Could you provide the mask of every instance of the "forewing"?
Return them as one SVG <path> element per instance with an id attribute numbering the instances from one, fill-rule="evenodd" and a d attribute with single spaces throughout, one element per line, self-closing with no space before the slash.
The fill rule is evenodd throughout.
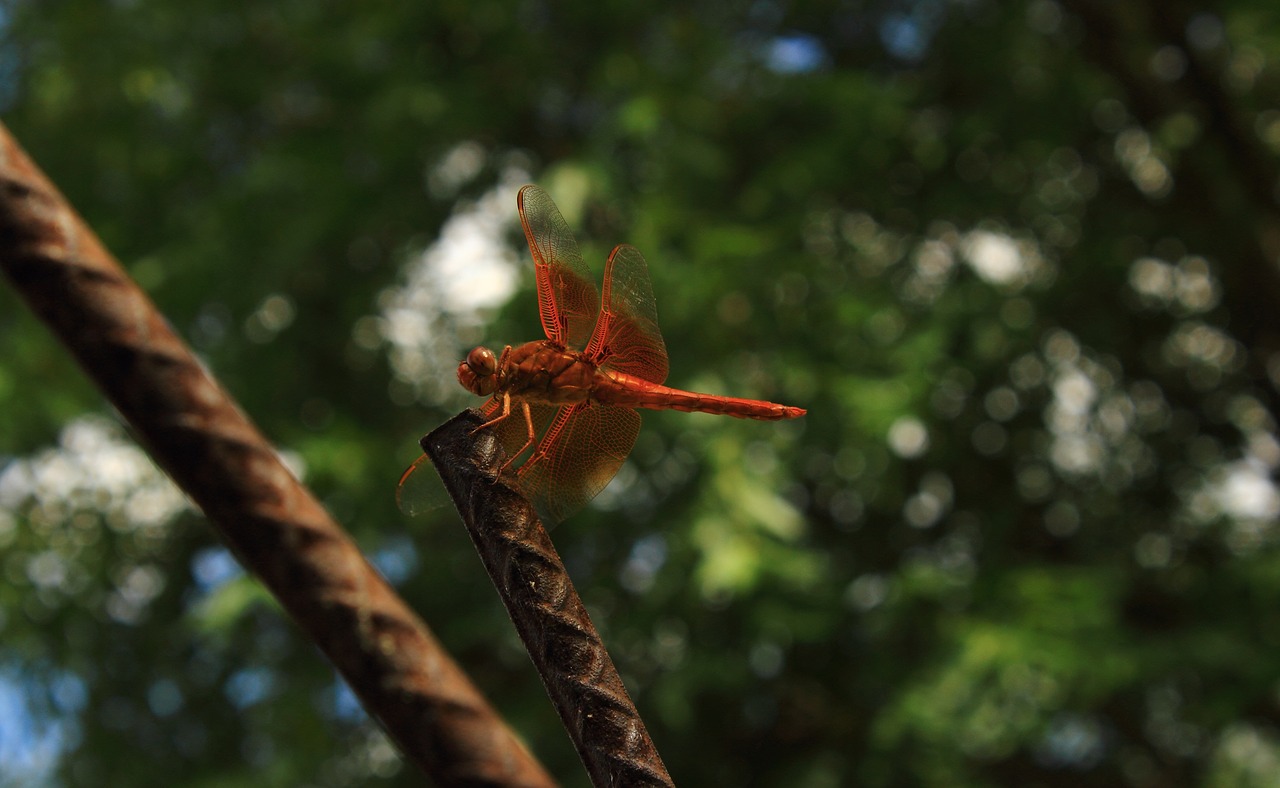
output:
<path id="1" fill-rule="evenodd" d="M 668 357 L 657 321 L 656 305 L 645 259 L 635 247 L 624 244 L 615 247 L 606 264 L 602 310 L 586 352 L 587 356 L 605 369 L 613 369 L 656 383 L 664 383 L 668 373 Z"/>
<path id="2" fill-rule="evenodd" d="M 522 224 L 534 261 L 541 321 L 547 338 L 568 348 L 581 349 L 590 340 L 599 310 L 600 298 L 568 225 L 549 195 L 537 186 L 525 185 L 518 194 L 518 206 Z"/>
<path id="3" fill-rule="evenodd" d="M 615 475 L 632 449 L 640 427 L 640 415 L 632 408 L 586 403 L 561 408 L 534 455 L 519 471 L 520 486 L 543 518 L 552 523 L 561 521 L 581 508 L 601 491 Z"/>

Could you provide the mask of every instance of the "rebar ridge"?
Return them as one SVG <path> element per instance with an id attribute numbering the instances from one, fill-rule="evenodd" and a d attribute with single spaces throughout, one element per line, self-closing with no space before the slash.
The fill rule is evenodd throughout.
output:
<path id="1" fill-rule="evenodd" d="M 495 435 L 488 430 L 474 432 L 484 420 L 479 412 L 469 409 L 421 439 L 421 445 L 444 480 L 477 549 L 595 786 L 670 786 L 674 785 L 547 533 L 528 501 L 503 478 L 494 478 L 504 458 Z"/>
<path id="2" fill-rule="evenodd" d="M 554 784 L 421 621 L 365 559 L 351 539 L 283 465 L 276 452 L 170 328 L 167 321 L 0 124 L 0 268 L 39 317 L 49 325 L 118 410 L 157 462 L 200 507 L 245 565 L 264 582 L 302 629 L 315 641 L 408 758 L 443 786 L 546 786 Z"/>

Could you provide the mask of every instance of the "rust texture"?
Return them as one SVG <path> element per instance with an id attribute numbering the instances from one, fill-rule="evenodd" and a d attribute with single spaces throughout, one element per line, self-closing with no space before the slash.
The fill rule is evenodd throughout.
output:
<path id="1" fill-rule="evenodd" d="M 645 728 L 546 531 L 529 502 L 503 479 L 494 480 L 503 456 L 495 435 L 488 430 L 475 433 L 483 418 L 474 410 L 462 413 L 422 439 L 421 445 L 440 473 L 494 583 L 595 786 L 669 786 L 673 784 Z"/>
<path id="2" fill-rule="evenodd" d="M 323 651 L 409 759 L 443 786 L 545 786 L 554 784 L 422 622 L 363 557 L 352 540 L 283 465 L 274 449 L 171 329 L 166 320 L 0 124 L 0 268 L 39 317 L 49 325 L 118 410 L 158 464 L 197 502 L 244 564 L 266 584 L 297 623 Z"/>

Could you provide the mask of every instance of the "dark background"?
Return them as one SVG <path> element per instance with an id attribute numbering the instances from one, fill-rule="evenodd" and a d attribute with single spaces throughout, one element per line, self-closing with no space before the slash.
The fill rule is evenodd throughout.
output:
<path id="1" fill-rule="evenodd" d="M 553 533 L 673 776 L 683 785 L 1272 785 L 1280 765 L 1280 641 L 1276 408 L 1280 363 L 1278 18 L 1274 3 L 1088 2 L 686 2 L 669 11 L 634 2 L 279 3 L 12 1 L 0 4 L 0 105 L 7 125 L 559 778 L 578 786 L 586 779 L 461 527 L 449 516 L 408 520 L 395 509 L 394 485 L 422 433 L 474 400 L 455 385 L 454 365 L 471 344 L 523 342 L 539 334 L 530 266 L 515 224 L 514 189 L 535 180 L 557 200 L 598 272 L 609 246 L 628 240 L 648 257 L 675 385 L 808 407 L 802 421 L 774 424 L 651 412 L 619 483 Z M 0 785 L 418 785 L 325 663 L 149 465 L 66 354 L 7 289 L 0 288 Z"/>

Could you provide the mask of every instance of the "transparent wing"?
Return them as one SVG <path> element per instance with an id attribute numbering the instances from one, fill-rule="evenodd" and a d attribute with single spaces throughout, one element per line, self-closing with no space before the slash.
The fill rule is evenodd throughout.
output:
<path id="1" fill-rule="evenodd" d="M 586 348 L 586 355 L 602 367 L 619 371 L 659 384 L 664 382 L 668 373 L 668 357 L 657 321 L 656 305 L 645 259 L 635 247 L 624 244 L 615 247 L 606 265 L 603 287 L 603 306 L 592 336 Z"/>
<path id="2" fill-rule="evenodd" d="M 534 454 L 518 471 L 520 487 L 544 519 L 551 523 L 559 522 L 580 509 L 603 489 L 616 474 L 630 452 L 638 434 L 641 421 L 639 414 L 632 408 L 586 403 L 560 408 Z"/>
<path id="3" fill-rule="evenodd" d="M 600 298 L 568 225 L 549 195 L 537 186 L 527 184 L 519 191 L 518 206 L 522 224 L 534 261 L 541 321 L 547 338 L 569 348 L 582 349 L 589 340 L 599 312 Z"/>
<path id="4" fill-rule="evenodd" d="M 433 511 L 447 507 L 451 502 L 443 483 L 427 455 L 423 454 L 402 474 L 396 490 L 397 505 L 404 514 L 413 517 L 418 517 Z"/>
<path id="5" fill-rule="evenodd" d="M 666 350 L 657 323 L 654 299 L 645 261 L 638 251 L 627 245 L 616 247 L 606 264 L 604 308 L 566 221 L 546 192 L 532 185 L 521 188 L 518 203 L 522 223 L 535 263 L 540 315 L 547 338 L 565 347 L 585 350 L 596 364 L 658 383 L 665 380 L 668 369 Z M 633 409 L 590 402 L 562 407 L 530 404 L 530 419 L 525 419 L 522 403 L 512 402 L 513 413 L 493 426 L 507 455 L 515 457 L 516 477 L 522 490 L 548 522 L 558 522 L 582 507 L 610 482 L 628 455 L 639 432 L 640 416 Z M 491 399 L 483 409 L 487 419 L 500 415 L 502 398 Z M 531 420 L 534 439 L 532 452 L 521 455 L 529 442 Z"/>

